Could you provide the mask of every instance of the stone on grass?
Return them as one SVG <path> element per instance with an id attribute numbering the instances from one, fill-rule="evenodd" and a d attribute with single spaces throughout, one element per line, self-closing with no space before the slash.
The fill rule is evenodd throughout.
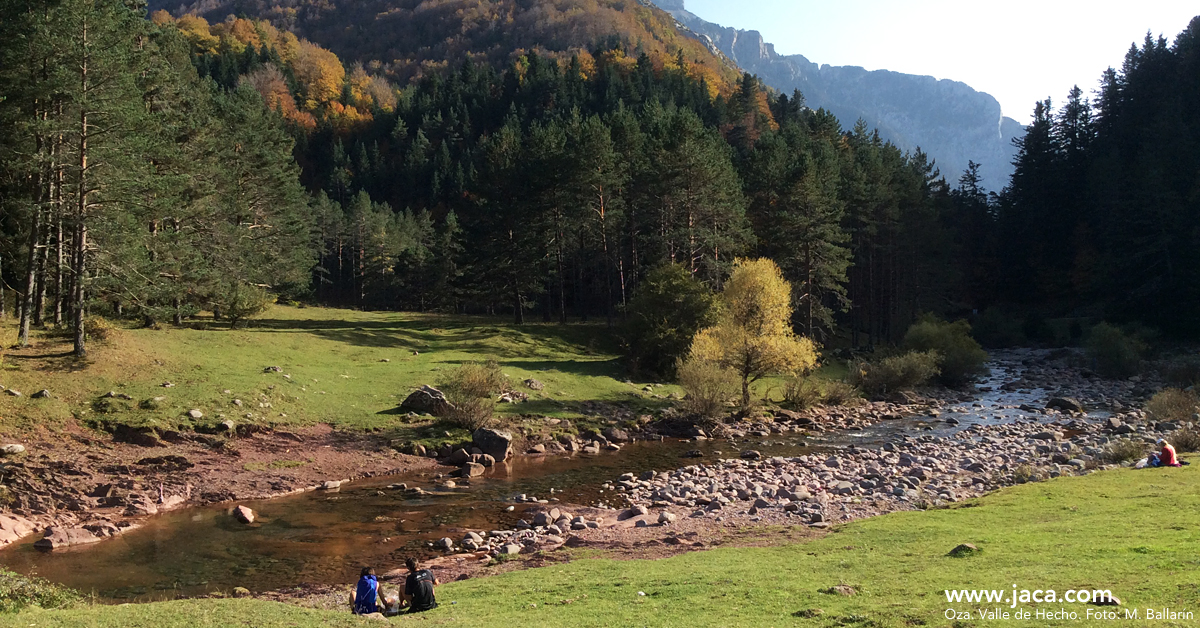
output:
<path id="1" fill-rule="evenodd" d="M 192 419 L 196 420 L 200 419 L 204 417 L 204 415 L 202 411 L 198 409 L 192 409 L 187 412 L 187 416 Z"/>
<path id="2" fill-rule="evenodd" d="M 415 412 L 419 414 L 429 414 L 435 416 L 445 416 L 453 407 L 441 391 L 428 385 L 424 385 L 409 395 L 400 406 L 400 411 Z"/>
<path id="3" fill-rule="evenodd" d="M 981 551 L 973 544 L 967 543 L 963 543 L 952 549 L 947 555 L 956 558 L 963 557 L 975 554 Z"/>
<path id="4" fill-rule="evenodd" d="M 48 389 L 42 389 L 37 392 L 32 394 L 30 398 L 39 399 L 49 398 L 52 395 Z"/>

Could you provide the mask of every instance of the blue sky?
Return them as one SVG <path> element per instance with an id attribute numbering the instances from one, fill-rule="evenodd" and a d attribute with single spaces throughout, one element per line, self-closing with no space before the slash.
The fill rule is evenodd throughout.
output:
<path id="1" fill-rule="evenodd" d="M 1002 2 L 970 0 L 685 0 L 686 8 L 707 21 L 748 30 L 759 30 L 780 54 L 802 54 L 815 63 L 858 66 L 959 80 L 997 97 L 1005 114 L 1027 124 L 1035 102 L 1050 96 L 1057 106 L 1075 83 L 1089 93 L 1097 87 L 1101 71 L 1110 66 L 1119 67 L 1132 41 L 1141 42 L 1148 30 L 1171 41 L 1200 11 L 1200 3 L 1175 0 L 1142 0 L 1134 2 L 1059 0 L 1009 0 Z"/>

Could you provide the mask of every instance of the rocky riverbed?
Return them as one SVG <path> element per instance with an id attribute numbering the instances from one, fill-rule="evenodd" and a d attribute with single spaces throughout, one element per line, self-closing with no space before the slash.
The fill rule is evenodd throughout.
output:
<path id="1" fill-rule="evenodd" d="M 882 422 L 910 419 L 910 425 L 895 431 L 887 442 L 871 447 L 850 444 L 821 453 L 787 457 L 765 457 L 757 450 L 730 451 L 739 455 L 663 472 L 629 472 L 603 486 L 619 495 L 628 508 L 592 510 L 578 515 L 537 497 L 515 496 L 527 515 L 513 530 L 467 532 L 461 539 L 442 538 L 435 546 L 446 553 L 462 550 L 494 556 L 551 550 L 573 542 L 618 538 L 621 532 L 653 527 L 670 530 L 695 519 L 690 531 L 733 526 L 803 524 L 816 528 L 894 511 L 919 509 L 978 496 L 1005 486 L 1114 467 L 1106 452 L 1115 439 L 1130 439 L 1149 449 L 1158 440 L 1190 426 L 1152 421 L 1139 407 L 1162 383 L 1141 377 L 1125 381 L 1107 381 L 1078 366 L 1078 356 L 1062 352 L 1019 350 L 994 354 L 989 378 L 970 392 L 932 391 L 932 395 L 846 408 L 816 409 L 801 413 L 781 411 L 725 427 L 720 433 L 734 445 L 743 437 L 799 433 L 807 435 L 867 428 Z M 611 434 L 598 434 L 585 443 L 592 448 L 612 444 Z M 690 437 L 702 441 L 710 436 L 697 428 Z"/>

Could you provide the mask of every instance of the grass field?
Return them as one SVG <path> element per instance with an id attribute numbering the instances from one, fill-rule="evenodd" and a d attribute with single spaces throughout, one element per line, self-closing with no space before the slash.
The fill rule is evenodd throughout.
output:
<path id="1" fill-rule="evenodd" d="M 93 344 L 87 363 L 75 362 L 65 339 L 42 333 L 31 348 L 7 350 L 0 382 L 25 394 L 21 397 L 0 396 L 0 414 L 8 431 L 55 425 L 75 414 L 113 422 L 178 428 L 206 422 L 217 423 L 219 413 L 238 420 L 289 426 L 326 422 L 340 428 L 390 428 L 403 421 L 392 412 L 415 386 L 437 383 L 440 372 L 468 361 L 496 360 L 516 384 L 532 376 L 546 383 L 544 392 L 533 392 L 528 403 L 497 407 L 500 413 L 525 413 L 552 416 L 578 416 L 579 402 L 593 401 L 652 404 L 656 401 L 638 385 L 627 383 L 615 339 L 603 325 L 507 325 L 492 319 L 276 306 L 245 329 L 229 330 L 226 325 L 210 325 L 206 328 L 117 329 L 111 341 Z M 96 402 L 109 390 L 129 395 L 134 399 Z M 3 343 L 11 347 L 16 334 L 11 324 L 3 328 Z M 54 395 L 48 400 L 31 399 L 28 395 L 45 387 Z M 206 415 L 198 423 L 184 416 L 194 407 Z M 149 410 L 138 407 L 144 400 L 165 396 Z M 274 365 L 283 372 L 263 372 Z M 674 389 L 665 387 L 658 393 L 664 396 Z"/>
<path id="2" fill-rule="evenodd" d="M 392 624 L 432 626 L 860 626 L 864 627 L 1062 625 L 1195 626 L 1200 606 L 1200 464 L 1179 470 L 1119 470 L 1019 486 L 946 510 L 899 513 L 846 525 L 815 541 L 780 547 L 715 549 L 660 560 L 620 561 L 594 558 L 443 585 L 437 594 L 442 607 L 418 617 L 392 619 Z M 53 611 L 33 610 L 0 618 L 2 625 L 50 627 L 362 626 L 372 624 L 343 613 L 302 610 L 281 604 L 242 600 L 200 600 Z M 1019 609 L 1078 612 L 1079 620 L 1014 620 L 946 619 L 946 608 L 973 612 L 984 604 L 947 604 L 945 589 L 988 589 L 1010 591 L 1015 583 L 1018 589 L 1054 589 L 1060 597 L 1069 589 L 1109 589 L 1141 618 L 1108 622 L 1086 619 L 1089 606 L 1076 604 L 1020 604 Z M 1146 620 L 1147 608 L 1193 612 L 1192 619 Z M 976 555 L 952 559 L 946 552 L 965 541 L 980 548 Z M 849 597 L 822 591 L 837 585 L 850 585 L 858 594 Z"/>
<path id="3" fill-rule="evenodd" d="M 422 384 L 437 385 L 443 372 L 469 361 L 496 360 L 516 387 L 530 394 L 528 403 L 497 405 L 500 417 L 522 414 L 578 419 L 590 413 L 586 402 L 616 403 L 640 412 L 664 408 L 671 393 L 682 392 L 669 382 L 645 392 L 646 381 L 630 381 L 614 333 L 602 324 L 529 324 L 514 327 L 503 319 L 275 306 L 245 328 L 229 330 L 227 324 L 197 323 L 190 327 L 151 329 L 117 326 L 107 342 L 93 342 L 85 362 L 71 357 L 69 339 L 51 332 L 35 332 L 31 347 L 15 348 L 15 323 L 0 324 L 0 346 L 6 346 L 0 384 L 24 393 L 19 397 L 0 395 L 0 432 L 16 436 L 33 429 L 55 428 L 74 416 L 96 426 L 101 423 L 183 429 L 216 425 L 224 418 L 283 427 L 328 423 L 339 429 L 394 429 L 397 437 L 421 440 L 423 431 L 441 435 L 443 426 L 414 427 L 395 410 L 407 394 Z M 756 393 L 779 396 L 777 380 L 757 382 Z M 519 384 L 531 376 L 546 384 L 542 392 L 528 390 Z M 821 371 L 828 378 L 845 374 L 834 364 Z M 50 399 L 32 399 L 29 395 L 44 388 L 52 392 Z M 101 398 L 110 391 L 130 396 L 130 400 Z M 205 414 L 199 421 L 186 417 L 192 408 Z M 263 372 L 276 365 L 282 372 Z"/>

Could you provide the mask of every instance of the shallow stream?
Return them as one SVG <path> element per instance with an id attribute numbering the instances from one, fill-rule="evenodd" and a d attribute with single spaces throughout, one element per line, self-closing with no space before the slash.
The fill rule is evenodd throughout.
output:
<path id="1" fill-rule="evenodd" d="M 429 554 L 428 542 L 442 537 L 461 538 L 463 531 L 511 528 L 522 515 L 523 504 L 506 513 L 514 495 L 526 494 L 543 499 L 557 497 L 566 503 L 591 504 L 604 500 L 612 507 L 624 506 L 619 493 L 603 492 L 600 486 L 627 472 L 673 469 L 718 457 L 736 457 L 742 449 L 757 449 L 765 455 L 801 456 L 816 447 L 873 446 L 905 436 L 946 435 L 979 423 L 1002 423 L 1030 417 L 1011 406 L 1045 403 L 1046 391 L 1002 392 L 1000 386 L 1016 377 L 1017 363 L 992 364 L 992 374 L 978 385 L 974 400 L 942 407 L 939 416 L 912 417 L 881 422 L 862 431 L 829 433 L 807 440 L 794 433 L 737 441 L 686 442 L 675 440 L 633 443 L 618 451 L 592 455 L 520 457 L 472 481 L 469 488 L 439 489 L 431 475 L 398 475 L 351 483 L 337 492 L 316 491 L 259 502 L 241 502 L 255 510 L 260 520 L 247 527 L 228 514 L 231 505 L 190 508 L 150 518 L 141 528 L 98 544 L 46 553 L 33 548 L 34 537 L 0 551 L 0 563 L 17 572 L 36 575 L 114 601 L 166 599 L 245 587 L 253 591 L 274 590 L 305 584 L 352 583 L 363 564 L 395 569 L 410 553 Z M 434 495 L 412 497 L 387 485 L 402 482 L 434 491 Z M 696 448 L 706 453 L 702 459 L 684 459 L 683 453 Z"/>

